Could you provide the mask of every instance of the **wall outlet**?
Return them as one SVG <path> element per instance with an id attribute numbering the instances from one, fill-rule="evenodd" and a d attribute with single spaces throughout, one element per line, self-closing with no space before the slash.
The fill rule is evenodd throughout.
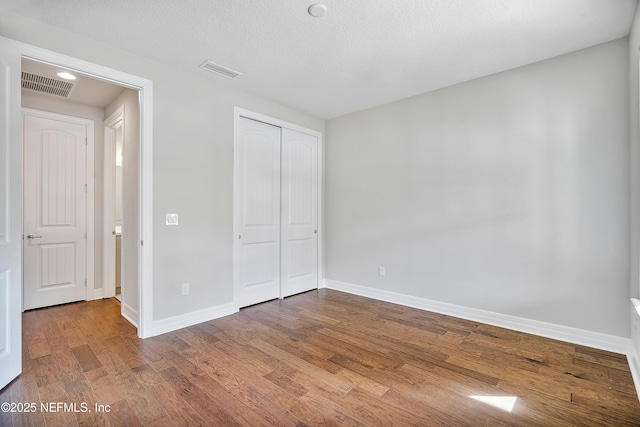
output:
<path id="1" fill-rule="evenodd" d="M 188 283 L 183 283 L 181 286 L 182 291 L 182 295 L 185 296 L 185 295 L 189 295 L 190 289 L 190 284 Z"/>
<path id="2" fill-rule="evenodd" d="M 385 277 L 386 271 L 385 267 L 383 266 L 379 266 L 378 269 L 378 275 L 381 277 Z"/>

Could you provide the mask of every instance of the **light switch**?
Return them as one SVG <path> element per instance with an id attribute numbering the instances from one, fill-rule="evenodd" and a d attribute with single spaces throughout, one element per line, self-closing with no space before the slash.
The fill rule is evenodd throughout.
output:
<path id="1" fill-rule="evenodd" d="M 166 214 L 166 224 L 167 226 L 172 225 L 178 225 L 178 214 Z"/>

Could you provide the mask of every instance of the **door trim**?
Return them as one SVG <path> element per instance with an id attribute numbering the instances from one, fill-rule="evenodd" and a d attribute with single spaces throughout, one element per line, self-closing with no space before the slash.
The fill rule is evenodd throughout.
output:
<path id="1" fill-rule="evenodd" d="M 85 262 L 86 266 L 86 275 L 85 300 L 93 300 L 95 292 L 95 279 L 94 246 L 95 242 L 94 229 L 94 164 L 95 160 L 94 155 L 95 124 L 93 120 L 67 115 L 34 109 L 30 108 L 22 107 L 21 112 L 23 135 L 24 138 L 24 121 L 26 116 L 63 121 L 80 125 L 86 126 L 86 156 L 85 160 L 86 168 L 86 182 L 87 186 L 85 203 L 86 225 L 86 258 Z M 21 306 L 24 312 L 24 295 Z M 25 269 L 24 260 L 21 268 Z M 22 257 L 24 259 L 24 245 Z M 22 144 L 24 148 L 24 139 L 23 139 Z M 24 163 L 22 166 L 24 174 Z M 24 228 L 24 219 L 22 222 Z"/>
<path id="2" fill-rule="evenodd" d="M 0 114 L 0 305 L 0 321 L 2 325 L 0 332 L 0 388 L 5 387 L 22 372 L 22 255 L 22 146 L 20 98 L 21 94 L 19 50 L 5 38 L 0 36 Z"/>
<path id="3" fill-rule="evenodd" d="M 139 282 L 138 337 L 145 338 L 153 336 L 152 324 L 153 320 L 153 181 L 153 81 L 145 78 L 62 54 L 20 42 L 12 40 L 23 58 L 63 68 L 96 79 L 109 82 L 135 90 L 139 92 L 140 118 L 140 130 L 139 199 L 140 206 L 139 213 L 139 225 L 140 235 L 138 284 Z"/>
<path id="4" fill-rule="evenodd" d="M 234 144 L 233 207 L 233 303 L 235 312 L 240 309 L 239 293 L 240 285 L 240 262 L 240 246 L 238 238 L 240 227 L 238 222 L 239 202 L 241 195 L 241 190 L 239 186 L 240 161 L 239 150 L 239 134 L 240 118 L 242 117 L 262 122 L 268 124 L 309 134 L 318 137 L 318 153 L 317 157 L 318 165 L 318 204 L 317 208 L 318 228 L 318 288 L 323 287 L 324 279 L 324 194 L 323 188 L 324 180 L 324 142 L 322 133 L 308 128 L 238 107 L 234 107 Z"/>
<path id="5" fill-rule="evenodd" d="M 104 142 L 104 173 L 103 236 L 103 297 L 107 298 L 115 296 L 115 268 L 116 264 L 115 255 L 115 241 L 112 237 L 112 233 L 115 220 L 114 210 L 115 206 L 114 166 L 115 162 L 114 154 L 115 150 L 114 143 L 114 138 L 117 127 L 121 127 L 124 135 L 124 105 L 120 105 L 109 117 L 104 120 L 104 129 L 105 133 Z"/>

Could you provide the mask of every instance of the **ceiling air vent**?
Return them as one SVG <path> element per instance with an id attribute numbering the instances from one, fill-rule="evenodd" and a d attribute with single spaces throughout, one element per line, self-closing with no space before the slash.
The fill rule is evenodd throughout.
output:
<path id="1" fill-rule="evenodd" d="M 74 84 L 68 81 L 55 79 L 48 77 L 26 72 L 22 72 L 22 88 L 39 92 L 67 98 L 74 87 Z"/>
<path id="2" fill-rule="evenodd" d="M 220 75 L 228 78 L 233 79 L 243 74 L 223 66 L 215 63 L 209 60 L 207 60 L 201 64 L 200 67 L 206 70 Z"/>

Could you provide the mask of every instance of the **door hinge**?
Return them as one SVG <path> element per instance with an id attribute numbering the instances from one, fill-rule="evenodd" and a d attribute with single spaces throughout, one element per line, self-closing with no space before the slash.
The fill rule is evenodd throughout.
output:
<path id="1" fill-rule="evenodd" d="M 143 246 L 144 244 L 144 243 L 142 239 L 140 245 Z"/>
<path id="2" fill-rule="evenodd" d="M 85 184 L 85 193 L 89 192 L 88 191 L 88 184 Z"/>
<path id="3" fill-rule="evenodd" d="M 86 230 L 84 234 L 85 234 L 85 240 L 87 240 L 88 236 Z"/>
<path id="4" fill-rule="evenodd" d="M 87 280 L 86 277 L 84 281 L 85 285 L 85 289 L 86 288 L 88 283 L 87 284 Z"/>

